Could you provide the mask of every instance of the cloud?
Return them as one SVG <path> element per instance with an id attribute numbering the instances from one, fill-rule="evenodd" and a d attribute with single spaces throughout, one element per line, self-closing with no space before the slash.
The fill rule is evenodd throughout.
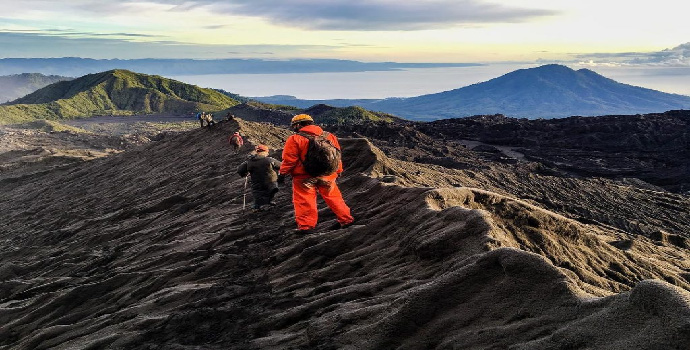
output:
<path id="1" fill-rule="evenodd" d="M 145 2 L 134 0 L 106 1 L 98 0 L 61 1 L 24 0 L 16 5 L 0 5 L 8 17 L 32 9 L 45 12 L 62 12 L 76 14 L 88 13 L 102 15 L 139 13 L 146 8 L 158 11 L 186 11 L 202 9 L 211 13 L 261 18 L 269 22 L 292 27 L 323 30 L 364 31 L 388 31 L 436 29 L 457 26 L 471 26 L 479 24 L 524 22 L 540 17 L 557 15 L 557 11 L 535 8 L 527 8 L 502 4 L 498 1 L 478 0 L 232 0 L 149 0 Z M 166 5 L 162 8 L 149 5 Z"/>
<path id="2" fill-rule="evenodd" d="M 0 0 L 0 9 L 6 18 L 20 17 L 29 13 L 32 17 L 47 13 L 58 15 L 61 13 L 65 15 L 82 15 L 88 13 L 102 14 L 119 13 L 125 13 L 132 10 L 137 1 L 127 0 L 119 2 L 113 1 L 86 0 L 66 1 L 42 0 L 23 0 L 20 2 L 16 1 Z"/>
<path id="3" fill-rule="evenodd" d="M 226 25 L 223 24 L 219 25 L 210 25 L 202 26 L 203 28 L 211 30 L 223 29 L 229 27 Z"/>
<path id="4" fill-rule="evenodd" d="M 33 35 L 41 37 L 59 37 L 67 39 L 72 38 L 95 38 L 99 37 L 104 38 L 127 39 L 128 38 L 132 39 L 143 38 L 162 38 L 165 36 L 136 33 L 118 32 L 110 33 L 106 33 L 83 31 L 79 31 L 72 29 L 46 28 L 44 29 L 0 29 L 0 34 L 5 33 L 5 34 L 10 33 Z"/>
<path id="5" fill-rule="evenodd" d="M 249 45 L 210 45 L 198 44 L 169 40 L 161 40 L 142 42 L 137 42 L 130 40 L 130 36 L 136 36 L 140 34 L 120 33 L 96 36 L 91 33 L 87 36 L 77 32 L 70 32 L 66 34 L 60 31 L 41 32 L 33 31 L 6 31 L 0 31 L 0 45 L 3 49 L 0 53 L 0 58 L 59 57 L 77 57 L 107 59 L 115 57 L 122 59 L 153 58 L 191 58 L 202 59 L 227 58 L 231 56 L 235 58 L 250 58 L 260 55 L 276 55 L 281 57 L 300 56 L 303 51 L 317 50 L 324 51 L 334 51 L 342 47 L 333 45 L 271 45 L 267 44 Z M 45 47 L 51 48 L 48 52 Z"/>
<path id="6" fill-rule="evenodd" d="M 550 10 L 520 8 L 477 0 L 327 0 L 198 0 L 184 1 L 152 0 L 160 4 L 177 4 L 176 10 L 188 10 L 194 8 L 203 8 L 225 14 L 261 17 L 270 22 L 293 27 L 323 30 L 367 31 L 422 30 L 444 28 L 451 26 L 473 25 L 488 23 L 523 22 L 538 17 L 551 16 L 558 13 Z"/>
<path id="7" fill-rule="evenodd" d="M 690 42 L 672 48 L 654 52 L 635 52 L 613 53 L 598 53 L 578 54 L 574 56 L 584 65 L 597 66 L 610 66 L 637 65 L 656 66 L 679 67 L 690 67 Z"/>

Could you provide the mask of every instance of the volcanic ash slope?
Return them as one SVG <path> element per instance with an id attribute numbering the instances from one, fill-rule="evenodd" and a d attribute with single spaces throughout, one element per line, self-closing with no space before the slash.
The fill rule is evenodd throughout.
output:
<path id="1" fill-rule="evenodd" d="M 389 159 L 365 139 L 341 139 L 346 169 L 339 184 L 360 225 L 306 236 L 295 236 L 289 186 L 278 194 L 276 207 L 270 212 L 242 212 L 244 181 L 234 173 L 250 148 L 234 156 L 227 147 L 227 136 L 239 128 L 249 143 L 263 143 L 278 150 L 290 132 L 264 124 L 239 121 L 164 137 L 141 148 L 41 175 L 21 183 L 0 181 L 0 284 L 0 349 L 126 348 L 131 349 L 489 349 L 684 349 L 690 347 L 690 301 L 687 251 L 675 245 L 659 245 L 641 236 L 626 246 L 620 232 L 604 226 L 586 225 L 508 196 L 473 188 L 435 188 L 414 186 L 433 176 L 435 182 L 449 175 L 441 169 Z M 320 229 L 335 223 L 333 214 L 326 208 L 320 210 Z M 384 174 L 398 177 L 397 185 L 378 181 Z"/>

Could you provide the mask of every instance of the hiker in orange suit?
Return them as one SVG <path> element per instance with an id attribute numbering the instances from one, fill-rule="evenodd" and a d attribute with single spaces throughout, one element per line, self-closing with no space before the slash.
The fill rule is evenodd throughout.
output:
<path id="1" fill-rule="evenodd" d="M 343 170 L 339 156 L 337 167 L 332 173 L 315 177 L 309 174 L 305 168 L 304 163 L 311 138 L 325 135 L 325 139 L 331 143 L 340 153 L 340 146 L 336 137 L 332 134 L 324 132 L 321 127 L 315 125 L 312 117 L 306 114 L 300 114 L 293 117 L 291 121 L 291 128 L 296 134 L 290 136 L 285 143 L 282 155 L 282 164 L 280 168 L 278 182 L 282 183 L 287 174 L 293 177 L 293 202 L 297 227 L 296 233 L 310 233 L 315 229 L 318 220 L 317 197 L 317 191 L 336 216 L 338 223 L 338 229 L 353 225 L 354 219 L 336 183 L 336 179 Z"/>

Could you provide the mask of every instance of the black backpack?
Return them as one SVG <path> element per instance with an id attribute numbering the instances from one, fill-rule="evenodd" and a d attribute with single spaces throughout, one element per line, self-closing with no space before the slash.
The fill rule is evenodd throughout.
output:
<path id="1" fill-rule="evenodd" d="M 329 134 L 323 131 L 322 135 L 317 136 L 305 133 L 297 133 L 300 135 L 309 139 L 307 152 L 305 158 L 302 162 L 306 172 L 313 177 L 318 177 L 332 174 L 338 170 L 341 158 L 341 151 L 331 143 L 331 141 L 327 138 Z"/>

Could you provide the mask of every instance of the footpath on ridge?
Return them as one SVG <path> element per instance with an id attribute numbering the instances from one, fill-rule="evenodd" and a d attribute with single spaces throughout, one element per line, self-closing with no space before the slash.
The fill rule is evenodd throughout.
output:
<path id="1" fill-rule="evenodd" d="M 644 236 L 633 236 L 616 227 L 577 221 L 506 193 L 476 186 L 486 178 L 473 178 L 465 171 L 391 159 L 365 138 L 341 138 L 346 169 L 338 184 L 360 225 L 306 236 L 290 234 L 295 227 L 288 180 L 277 196 L 274 209 L 257 213 L 242 209 L 244 180 L 234 172 L 252 147 L 232 155 L 226 137 L 239 129 L 248 144 L 263 143 L 277 153 L 291 132 L 271 125 L 240 120 L 180 133 L 171 133 L 139 148 L 14 182 L 0 182 L 0 240 L 0 349 L 59 349 L 74 348 L 275 349 L 304 348 L 327 349 L 512 348 L 518 349 L 589 348 L 682 348 L 690 344 L 690 287 L 687 249 L 668 242 L 661 244 Z M 319 228 L 329 227 L 336 219 L 321 202 Z"/>

